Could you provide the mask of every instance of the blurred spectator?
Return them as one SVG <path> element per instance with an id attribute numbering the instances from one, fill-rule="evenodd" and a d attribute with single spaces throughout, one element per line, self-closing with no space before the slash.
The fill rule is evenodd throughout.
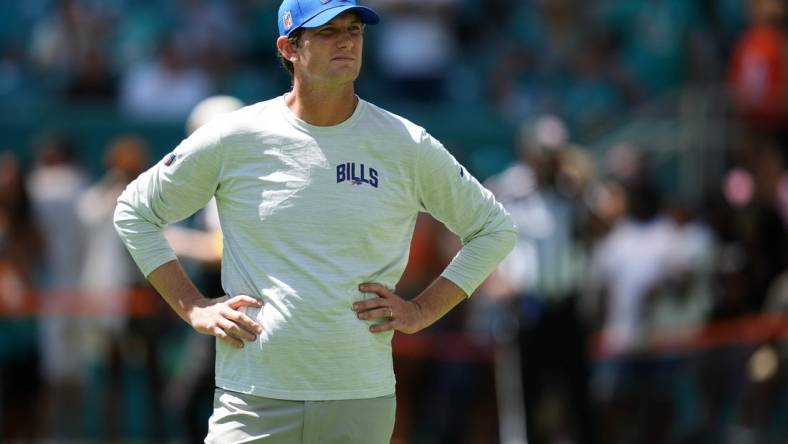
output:
<path id="1" fill-rule="evenodd" d="M 81 268 L 83 238 L 80 224 L 76 214 L 77 203 L 87 185 L 87 178 L 74 159 L 73 148 L 67 136 L 45 135 L 39 142 L 36 165 L 29 175 L 28 184 L 36 222 L 41 229 L 44 245 L 43 278 L 40 284 L 43 292 L 41 303 L 40 350 L 44 380 L 47 385 L 45 404 L 46 419 L 42 428 L 51 434 L 48 438 L 60 440 L 78 438 L 81 415 L 81 396 L 84 383 L 79 352 L 80 346 L 79 321 L 71 311 L 80 304 L 77 293 Z"/>
<path id="2" fill-rule="evenodd" d="M 762 299 L 758 297 L 753 287 L 753 254 L 761 254 L 750 246 L 750 238 L 754 231 L 752 212 L 755 189 L 753 176 L 746 168 L 734 167 L 722 178 L 718 195 L 712 195 L 704 205 L 715 239 L 711 307 L 706 319 L 710 322 L 720 322 L 736 319 L 747 313 L 759 309 Z M 747 387 L 747 373 L 746 362 L 750 353 L 749 346 L 730 346 L 698 351 L 691 357 L 690 362 L 694 367 L 694 378 L 698 392 L 698 410 L 699 416 L 697 428 L 689 437 L 687 442 L 713 443 L 718 442 L 747 442 L 755 437 L 732 436 L 733 426 L 738 420 L 738 413 L 746 410 L 742 404 Z M 771 240 L 780 244 L 783 235 Z"/>
<path id="3" fill-rule="evenodd" d="M 778 143 L 775 137 L 761 132 L 750 132 L 745 144 L 734 153 L 734 166 L 728 171 L 723 183 L 725 199 L 735 217 L 719 228 L 727 228 L 727 236 L 741 248 L 741 262 L 739 275 L 744 287 L 742 292 L 744 299 L 740 302 L 742 311 L 760 311 L 769 285 L 788 266 L 782 253 L 788 246 L 788 240 L 783 212 L 783 185 L 787 170 L 784 163 L 785 148 Z M 722 288 L 723 293 L 731 288 Z"/>
<path id="4" fill-rule="evenodd" d="M 750 204 L 754 191 L 752 175 L 743 168 L 736 167 L 730 170 L 721 181 L 720 188 L 717 194 L 712 194 L 705 205 L 708 213 L 708 220 L 719 245 L 714 267 L 714 297 L 709 320 L 727 319 L 741 315 L 751 310 L 752 302 L 752 294 L 749 285 L 750 280 L 746 269 L 748 260 L 741 228 L 747 225 L 744 208 Z"/>
<path id="5" fill-rule="evenodd" d="M 673 224 L 674 236 L 671 246 L 670 270 L 672 274 L 657 290 L 658 294 L 650 310 L 650 317 L 646 323 L 652 330 L 667 330 L 683 327 L 698 327 L 706 321 L 711 311 L 713 297 L 712 292 L 712 277 L 714 270 L 714 261 L 718 250 L 714 234 L 710 226 L 695 213 L 697 213 L 687 202 L 675 202 L 667 208 L 667 219 Z"/>
<path id="6" fill-rule="evenodd" d="M 103 417 L 102 425 L 105 440 L 120 438 L 120 414 L 123 367 L 133 355 L 133 331 L 129 331 L 129 293 L 143 285 L 144 281 L 114 230 L 113 215 L 117 199 L 127 184 L 148 167 L 148 154 L 146 144 L 136 136 L 122 136 L 112 141 L 107 151 L 105 160 L 107 169 L 105 175 L 82 195 L 77 206 L 77 215 L 82 225 L 84 256 L 79 277 L 83 299 L 81 306 L 90 316 L 81 319 L 81 349 L 85 372 L 105 374 Z M 160 415 L 160 409 L 154 408 L 161 401 L 156 397 L 154 407 L 148 413 L 152 415 Z M 144 352 L 149 354 L 156 351 L 143 348 Z M 150 383 L 158 383 L 154 378 Z"/>
<path id="7" fill-rule="evenodd" d="M 0 195 L 0 243 L 5 273 L 2 289 L 2 305 L 6 310 L 22 312 L 29 308 L 27 296 L 41 262 L 42 244 L 40 233 L 33 217 L 33 211 L 21 164 L 15 155 L 9 152 L 0 152 L 0 184 L 3 191 Z"/>
<path id="8" fill-rule="evenodd" d="M 210 0 L 177 0 L 178 10 L 175 26 L 179 38 L 189 42 L 188 48 L 184 48 L 190 59 L 195 60 L 210 54 L 221 53 L 235 54 L 242 49 L 242 43 L 245 33 L 237 31 L 241 28 L 238 17 L 235 13 L 235 2 L 218 2 Z"/>
<path id="9" fill-rule="evenodd" d="M 177 11 L 174 7 L 175 2 L 153 0 L 135 1 L 133 8 L 124 2 L 120 4 L 120 12 L 111 35 L 107 40 L 111 65 L 120 71 L 115 74 L 121 74 L 136 65 L 154 58 L 164 36 L 173 31 L 173 16 L 177 15 Z"/>
<path id="10" fill-rule="evenodd" d="M 549 109 L 550 97 L 545 88 L 539 88 L 538 81 L 535 74 L 535 66 L 538 62 L 537 56 L 521 46 L 509 44 L 503 44 L 498 51 L 499 55 L 493 63 L 488 81 L 488 100 L 502 114 L 512 122 L 521 121 L 532 118 Z"/>
<path id="11" fill-rule="evenodd" d="M 785 0 L 749 0 L 749 26 L 737 42 L 730 66 L 729 78 L 732 95 L 747 124 L 757 129 L 788 131 L 788 39 L 786 35 L 786 14 L 788 10 Z"/>
<path id="12" fill-rule="evenodd" d="M 63 0 L 56 3 L 50 15 L 43 16 L 35 26 L 32 32 L 30 43 L 31 58 L 37 67 L 46 73 L 53 75 L 68 75 L 90 50 L 94 48 L 103 41 L 105 27 L 108 23 L 86 6 L 85 2 L 77 0 Z"/>
<path id="13" fill-rule="evenodd" d="M 675 432 L 676 400 L 673 395 L 684 368 L 680 362 L 670 356 L 663 358 L 648 355 L 648 340 L 654 329 L 696 325 L 705 317 L 710 305 L 707 296 L 711 243 L 710 232 L 699 222 L 691 222 L 687 215 L 677 209 L 672 218 L 666 217 L 660 192 L 654 187 L 650 174 L 636 165 L 630 165 L 631 171 L 644 171 L 622 182 L 626 194 L 624 215 L 614 224 L 610 232 L 595 243 L 589 266 L 587 302 L 596 307 L 599 329 L 598 352 L 607 357 L 595 368 L 593 382 L 595 398 L 600 405 L 603 419 L 602 434 L 611 442 L 627 442 L 634 436 L 644 437 L 644 442 L 668 442 Z"/>
<path id="14" fill-rule="evenodd" d="M 87 187 L 87 176 L 76 160 L 72 139 L 68 136 L 60 134 L 42 134 L 37 143 L 37 156 L 35 166 L 28 176 L 27 181 L 36 220 L 42 231 L 46 247 L 45 274 L 44 283 L 55 288 L 72 289 L 77 285 L 78 279 L 77 271 L 81 257 L 79 226 L 75 212 L 75 203 Z"/>
<path id="15" fill-rule="evenodd" d="M 519 301 L 520 329 L 519 337 L 528 442 L 549 442 L 557 440 L 590 443 L 597 442 L 588 381 L 589 369 L 585 346 L 585 328 L 579 316 L 578 298 L 582 280 L 585 251 L 581 234 L 585 223 L 585 193 L 593 178 L 593 170 L 590 159 L 578 148 L 568 144 L 568 132 L 562 120 L 552 116 L 544 116 L 523 126 L 519 148 L 519 161 L 488 182 L 491 189 L 512 214 L 520 232 L 516 248 L 499 269 L 497 276 Z"/>
<path id="16" fill-rule="evenodd" d="M 742 237 L 745 241 L 748 256 L 750 260 L 747 267 L 747 273 L 752 280 L 750 288 L 751 292 L 752 310 L 761 311 L 770 284 L 788 267 L 785 252 L 788 248 L 788 236 L 780 208 L 779 193 L 781 180 L 785 175 L 787 170 L 783 163 L 783 153 L 788 149 L 767 141 L 764 145 L 752 147 L 751 170 L 753 174 L 753 199 L 748 209 L 750 213 L 750 225 L 743 228 Z"/>
<path id="17" fill-rule="evenodd" d="M 30 293 L 33 289 L 34 277 L 41 260 L 42 248 L 40 235 L 33 219 L 32 210 L 20 162 L 9 152 L 0 152 L 0 243 L 0 436 L 9 442 L 33 442 L 39 431 L 39 397 L 41 393 L 37 339 L 37 324 L 35 318 L 29 317 L 29 311 L 35 307 L 30 302 Z"/>
<path id="18" fill-rule="evenodd" d="M 645 98 L 656 97 L 675 90 L 690 77 L 689 67 L 694 66 L 694 61 L 707 59 L 703 54 L 699 54 L 696 50 L 703 46 L 691 44 L 705 31 L 701 25 L 698 2 L 688 2 L 684 0 L 601 0 L 596 11 L 596 18 L 603 27 L 612 30 L 620 48 L 619 59 L 629 79 L 630 85 L 627 90 L 633 100 L 638 102 Z"/>
<path id="19" fill-rule="evenodd" d="M 232 94 L 237 87 L 234 83 L 241 77 L 237 73 L 243 69 L 240 64 L 243 53 L 248 48 L 250 37 L 249 32 L 238 32 L 245 28 L 240 19 L 238 2 L 218 2 L 210 0 L 177 0 L 178 10 L 174 26 L 177 41 L 189 42 L 183 47 L 185 57 L 194 62 L 209 75 L 215 90 Z M 256 65 L 254 69 L 259 71 L 261 67 Z M 255 102 L 262 97 L 254 97 Z M 264 77 L 258 80 L 265 81 Z"/>
<path id="20" fill-rule="evenodd" d="M 73 101 L 101 101 L 109 103 L 113 103 L 117 95 L 117 81 L 102 51 L 94 48 L 87 52 L 83 58 L 79 60 L 73 74 L 66 83 L 66 96 Z"/>
<path id="21" fill-rule="evenodd" d="M 621 408 L 625 412 L 647 438 L 645 442 L 696 442 L 697 436 L 692 434 L 701 417 L 693 408 L 697 406 L 695 377 L 704 377 L 693 372 L 696 368 L 692 359 L 684 359 L 669 351 L 665 356 L 649 354 L 654 350 L 639 347 L 627 355 L 612 359 L 621 363 L 618 376 L 622 378 L 613 384 L 609 399 L 601 398 L 602 405 L 609 409 L 608 426 L 616 427 L 617 408 Z M 670 337 L 671 333 L 694 332 L 704 325 L 712 309 L 714 263 L 718 250 L 712 230 L 685 202 L 674 202 L 667 207 L 665 219 L 673 230 L 672 239 L 665 239 L 670 250 L 665 275 L 653 288 L 643 308 L 643 326 L 649 342 Z M 628 441 L 626 432 L 618 436 Z M 602 363 L 600 373 L 607 370 Z M 596 380 L 605 384 L 604 377 Z M 642 248 L 649 248 L 649 244 L 644 244 Z M 693 335 L 684 333 L 686 338 Z M 637 369 L 638 374 L 630 370 Z"/>
<path id="22" fill-rule="evenodd" d="M 661 199 L 657 190 L 645 178 L 626 184 L 626 213 L 614 226 L 611 231 L 594 245 L 590 263 L 588 295 L 596 304 L 599 319 L 603 320 L 604 330 L 604 347 L 612 353 L 630 352 L 639 347 L 646 333 L 644 328 L 651 302 L 649 298 L 657 287 L 669 276 L 674 235 L 674 225 L 662 216 Z"/>
<path id="23" fill-rule="evenodd" d="M 604 124 L 609 124 L 612 116 L 620 114 L 625 106 L 622 90 L 615 68 L 617 62 L 610 43 L 607 38 L 598 31 L 590 35 L 588 39 L 580 44 L 580 49 L 572 53 L 568 63 L 571 77 L 560 90 L 561 114 L 566 117 L 570 127 L 579 134 L 587 135 L 599 130 Z"/>
<path id="24" fill-rule="evenodd" d="M 786 402 L 785 381 L 788 376 L 788 343 L 774 337 L 762 344 L 747 349 L 750 353 L 747 360 L 747 383 L 743 391 L 742 404 L 732 432 L 754 442 L 777 442 L 788 435 L 788 426 L 784 419 Z M 785 320 L 788 315 L 788 267 L 782 273 L 770 286 L 763 305 L 764 323 L 774 326 L 785 325 Z M 788 260 L 788 250 L 782 249 L 782 264 Z"/>
<path id="25" fill-rule="evenodd" d="M 728 59 L 736 40 L 746 26 L 747 16 L 746 10 L 748 1 L 744 0 L 703 0 L 701 8 L 707 18 L 710 22 L 710 30 L 715 41 L 720 47 L 721 54 L 726 61 Z"/>
<path id="26" fill-rule="evenodd" d="M 451 32 L 457 5 L 457 0 L 430 0 L 426 1 L 404 0 L 376 0 L 374 3 L 386 17 L 380 24 L 375 37 L 379 47 L 376 52 L 381 74 L 392 87 L 391 97 L 404 98 L 421 101 L 438 100 L 446 99 L 446 84 L 456 55 L 457 43 L 456 36 Z"/>
<path id="27" fill-rule="evenodd" d="M 0 96 L 7 96 L 18 91 L 23 83 L 23 74 L 22 57 L 16 49 L 9 45 L 7 46 L 0 44 Z"/>
<path id="28" fill-rule="evenodd" d="M 141 120 L 154 121 L 183 121 L 198 102 L 211 94 L 212 88 L 209 78 L 206 73 L 189 62 L 184 47 L 186 42 L 170 39 L 162 43 L 158 56 L 154 61 L 142 63 L 132 66 L 122 79 L 120 93 L 120 110 L 129 117 Z"/>
<path id="29" fill-rule="evenodd" d="M 538 2 L 522 2 L 514 4 L 505 19 L 505 33 L 513 37 L 511 43 L 501 42 L 497 60 L 489 82 L 493 103 L 513 121 L 518 122 L 535 119 L 543 113 L 561 113 L 559 92 L 571 84 L 571 62 L 581 50 L 581 36 L 586 34 L 587 23 L 582 16 L 584 9 L 575 7 L 573 0 L 559 0 Z"/>

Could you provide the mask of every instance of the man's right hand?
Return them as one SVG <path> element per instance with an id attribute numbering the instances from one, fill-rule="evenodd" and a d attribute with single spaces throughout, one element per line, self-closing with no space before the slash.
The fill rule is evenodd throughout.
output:
<path id="1" fill-rule="evenodd" d="M 232 297 L 226 296 L 215 299 L 205 298 L 186 274 L 177 259 L 165 263 L 155 269 L 148 275 L 148 279 L 155 288 L 178 315 L 196 330 L 201 333 L 215 336 L 227 344 L 237 348 L 243 348 L 245 341 L 254 341 L 263 330 L 261 325 L 251 319 L 239 309 L 245 306 L 259 308 L 263 306 L 262 302 L 248 295 L 240 295 Z"/>
<path id="2" fill-rule="evenodd" d="M 245 295 L 231 297 L 227 296 L 215 299 L 203 298 L 196 299 L 186 315 L 189 323 L 194 329 L 200 333 L 214 336 L 231 346 L 238 348 L 244 348 L 244 341 L 254 341 L 263 330 L 261 325 L 242 312 L 240 308 L 248 306 L 258 308 L 262 307 L 262 303 L 255 298 Z"/>

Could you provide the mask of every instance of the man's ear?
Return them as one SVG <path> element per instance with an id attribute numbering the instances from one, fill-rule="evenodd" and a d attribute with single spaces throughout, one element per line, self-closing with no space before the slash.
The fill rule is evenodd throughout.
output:
<path id="1" fill-rule="evenodd" d="M 276 45 L 278 50 L 285 60 L 292 62 L 294 62 L 297 58 L 295 45 L 285 36 L 281 36 L 277 38 Z"/>

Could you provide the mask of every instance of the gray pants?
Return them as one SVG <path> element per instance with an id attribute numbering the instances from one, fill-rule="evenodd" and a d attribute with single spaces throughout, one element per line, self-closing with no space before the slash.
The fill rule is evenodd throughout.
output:
<path id="1" fill-rule="evenodd" d="M 245 443 L 320 444 L 388 444 L 392 436 L 396 409 L 395 395 L 368 399 L 325 401 L 294 401 L 278 400 L 233 392 L 217 388 L 214 397 L 214 410 L 209 422 L 209 431 L 204 443 L 211 444 Z"/>

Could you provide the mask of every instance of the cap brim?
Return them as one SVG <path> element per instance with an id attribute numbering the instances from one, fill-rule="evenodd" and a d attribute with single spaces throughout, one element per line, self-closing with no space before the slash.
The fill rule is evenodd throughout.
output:
<path id="1" fill-rule="evenodd" d="M 356 5 L 346 5 L 344 6 L 340 6 L 326 10 L 305 21 L 301 26 L 303 28 L 315 28 L 324 25 L 343 12 L 350 10 L 354 10 L 357 14 L 362 23 L 372 25 L 379 23 L 380 19 L 377 13 L 368 7 Z"/>

